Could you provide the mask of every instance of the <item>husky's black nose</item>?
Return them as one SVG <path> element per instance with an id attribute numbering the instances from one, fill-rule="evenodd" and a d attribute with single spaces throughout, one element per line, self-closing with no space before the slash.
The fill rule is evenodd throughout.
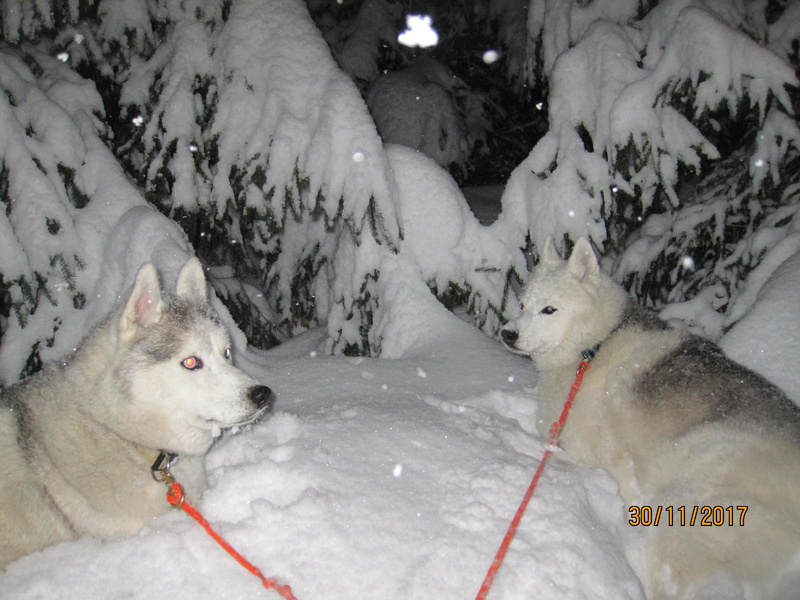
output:
<path id="1" fill-rule="evenodd" d="M 259 409 L 265 407 L 269 403 L 272 393 L 271 389 L 269 387 L 262 385 L 255 385 L 247 389 L 247 398 Z"/>
<path id="2" fill-rule="evenodd" d="M 516 342 L 519 336 L 518 332 L 511 330 L 505 329 L 501 331 L 501 336 L 504 343 L 508 345 L 512 345 L 515 341 Z"/>

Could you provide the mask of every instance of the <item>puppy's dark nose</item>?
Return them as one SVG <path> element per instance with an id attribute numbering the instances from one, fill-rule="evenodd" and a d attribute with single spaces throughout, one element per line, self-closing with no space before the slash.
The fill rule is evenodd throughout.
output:
<path id="1" fill-rule="evenodd" d="M 269 403 L 272 393 L 271 389 L 269 387 L 262 385 L 257 385 L 247 388 L 247 398 L 259 409 L 264 408 Z"/>
<path id="2" fill-rule="evenodd" d="M 511 330 L 505 329 L 501 331 L 501 336 L 504 343 L 508 345 L 512 345 L 515 341 L 516 342 L 519 336 L 518 332 Z"/>

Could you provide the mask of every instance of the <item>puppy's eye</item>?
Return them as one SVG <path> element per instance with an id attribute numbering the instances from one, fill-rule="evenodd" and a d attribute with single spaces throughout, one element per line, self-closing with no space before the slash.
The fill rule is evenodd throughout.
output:
<path id="1" fill-rule="evenodd" d="M 548 305 L 541 310 L 541 314 L 550 315 L 554 314 L 557 310 L 555 307 L 551 306 Z"/>
<path id="2" fill-rule="evenodd" d="M 225 348 L 223 355 L 226 360 L 231 360 L 232 356 L 232 353 L 230 348 L 228 347 L 229 348 Z"/>
<path id="3" fill-rule="evenodd" d="M 194 371 L 203 368 L 203 363 L 201 359 L 195 356 L 189 356 L 182 361 L 181 365 L 188 370 Z"/>

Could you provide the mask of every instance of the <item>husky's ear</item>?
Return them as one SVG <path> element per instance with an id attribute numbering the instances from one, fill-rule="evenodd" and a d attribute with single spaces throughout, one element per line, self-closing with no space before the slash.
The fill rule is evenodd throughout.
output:
<path id="1" fill-rule="evenodd" d="M 600 270 L 598 261 L 590 242 L 585 238 L 580 238 L 576 243 L 574 247 L 568 263 L 568 271 L 575 275 L 581 280 L 598 275 Z"/>
<path id="2" fill-rule="evenodd" d="M 554 241 L 552 236 L 548 236 L 545 241 L 540 257 L 540 263 L 546 265 L 556 265 L 560 263 L 561 259 L 555 247 Z"/>
<path id="3" fill-rule="evenodd" d="M 180 271 L 177 281 L 176 292 L 178 298 L 194 303 L 201 304 L 205 304 L 207 300 L 206 281 L 202 265 L 198 259 L 194 257 L 187 261 Z"/>
<path id="4" fill-rule="evenodd" d="M 121 337 L 127 341 L 134 339 L 141 328 L 149 327 L 158 321 L 161 317 L 163 305 L 157 271 L 152 264 L 148 263 L 139 268 L 134 285 L 123 312 L 119 324 Z"/>

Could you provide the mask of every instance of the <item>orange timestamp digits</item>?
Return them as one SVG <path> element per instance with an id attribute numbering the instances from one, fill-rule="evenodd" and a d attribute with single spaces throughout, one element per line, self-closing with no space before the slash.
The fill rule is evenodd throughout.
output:
<path id="1" fill-rule="evenodd" d="M 669 526 L 744 526 L 748 506 L 631 506 L 629 510 L 630 516 L 628 523 L 632 526 L 657 526 L 661 524 Z"/>

